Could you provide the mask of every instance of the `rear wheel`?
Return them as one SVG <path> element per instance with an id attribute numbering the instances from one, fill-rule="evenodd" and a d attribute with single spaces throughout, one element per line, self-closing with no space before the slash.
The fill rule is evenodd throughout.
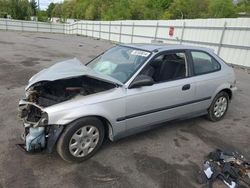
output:
<path id="1" fill-rule="evenodd" d="M 86 117 L 88 118 L 83 118 L 76 121 L 68 125 L 60 137 L 57 144 L 57 151 L 62 158 L 67 161 L 72 162 L 80 162 L 85 160 L 89 158 L 95 154 L 100 147 L 103 141 L 104 135 L 104 127 L 102 123 L 99 119 L 92 117 Z"/>
<path id="2" fill-rule="evenodd" d="M 229 101 L 229 97 L 227 93 L 222 91 L 223 92 L 218 93 L 215 97 L 211 105 L 208 110 L 208 119 L 215 122 L 216 121 L 218 121 L 222 119 L 226 113 L 228 109 Z"/>

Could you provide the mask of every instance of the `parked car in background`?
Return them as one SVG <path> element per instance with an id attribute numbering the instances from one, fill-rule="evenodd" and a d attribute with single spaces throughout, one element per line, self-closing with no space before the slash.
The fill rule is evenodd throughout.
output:
<path id="1" fill-rule="evenodd" d="M 205 48 L 180 45 L 132 44 L 130 45 L 118 45 L 106 51 L 85 65 L 75 59 L 68 60 L 57 64 L 34 75 L 29 81 L 26 91 L 26 97 L 20 100 L 19 105 L 20 116 L 24 123 L 25 130 L 23 136 L 25 143 L 22 147 L 28 152 L 32 152 L 45 150 L 51 153 L 55 145 L 60 156 L 67 161 L 81 162 L 95 154 L 102 144 L 105 137 L 113 141 L 129 135 L 134 134 L 152 128 L 157 124 L 176 119 L 205 115 L 212 121 L 220 121 L 225 115 L 236 88 L 236 83 L 233 69 L 225 63 L 210 50 Z"/>

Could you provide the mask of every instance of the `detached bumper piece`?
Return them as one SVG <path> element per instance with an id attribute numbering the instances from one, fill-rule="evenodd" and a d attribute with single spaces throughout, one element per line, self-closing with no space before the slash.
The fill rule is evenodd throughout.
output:
<path id="1" fill-rule="evenodd" d="M 250 187 L 250 161 L 247 161 L 244 156 L 236 152 L 225 152 L 221 150 L 218 149 L 213 152 L 212 152 L 208 155 L 208 159 L 204 162 L 203 166 L 202 171 L 200 171 L 198 179 L 199 183 L 204 184 L 206 184 L 208 188 L 212 188 L 213 186 L 213 182 L 217 180 L 218 179 L 224 182 L 225 185 L 230 188 L 236 188 L 240 186 L 245 187 Z"/>
<path id="2" fill-rule="evenodd" d="M 40 153 L 44 152 L 44 150 L 40 148 L 40 149 L 33 150 L 31 151 L 27 151 L 26 149 L 26 145 L 24 144 L 16 144 L 17 147 L 22 151 L 28 154 L 32 154 L 30 155 L 37 154 L 42 154 Z"/>

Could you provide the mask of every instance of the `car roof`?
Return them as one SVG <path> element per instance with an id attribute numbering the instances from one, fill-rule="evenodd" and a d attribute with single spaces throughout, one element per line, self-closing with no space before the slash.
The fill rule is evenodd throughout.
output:
<path id="1" fill-rule="evenodd" d="M 161 43 L 157 44 L 151 43 L 153 44 L 139 43 L 136 43 L 132 44 L 120 44 L 123 46 L 134 48 L 140 49 L 143 50 L 152 52 L 156 52 L 168 50 L 175 50 L 188 49 L 197 50 L 201 50 L 209 52 L 213 52 L 213 50 L 208 48 L 196 46 L 183 45 L 179 44 L 173 44 Z"/>

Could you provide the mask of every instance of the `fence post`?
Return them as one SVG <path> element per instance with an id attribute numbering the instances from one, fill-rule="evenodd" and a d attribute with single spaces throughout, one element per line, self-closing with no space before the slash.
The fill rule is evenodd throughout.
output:
<path id="1" fill-rule="evenodd" d="M 39 25 L 38 27 L 38 22 L 36 22 L 37 30 L 38 33 L 38 29 Z"/>
<path id="2" fill-rule="evenodd" d="M 24 31 L 23 28 L 24 30 L 23 25 L 23 21 L 21 21 L 21 29 L 22 33 Z"/>
<path id="3" fill-rule="evenodd" d="M 88 35 L 88 24 L 85 20 L 86 27 L 85 25 L 85 31 L 87 37 Z"/>
<path id="4" fill-rule="evenodd" d="M 184 20 L 183 25 L 181 34 L 180 43 L 181 45 L 183 41 L 183 39 L 185 28 L 186 22 Z"/>
<path id="5" fill-rule="evenodd" d="M 73 33 L 77 35 L 78 33 L 78 22 L 76 22 L 76 31 L 77 32 Z"/>
<path id="6" fill-rule="evenodd" d="M 8 29 L 8 23 L 7 19 L 5 19 L 6 23 L 6 32 Z"/>
<path id="7" fill-rule="evenodd" d="M 52 23 L 50 21 L 50 33 L 52 33 Z"/>
<path id="8" fill-rule="evenodd" d="M 94 36 L 94 21 L 92 21 L 92 39 Z"/>
<path id="9" fill-rule="evenodd" d="M 109 23 L 109 42 L 111 39 L 111 20 Z"/>
<path id="10" fill-rule="evenodd" d="M 121 39 L 122 29 L 122 22 L 120 22 L 120 32 L 119 39 L 119 43 L 121 43 Z"/>
<path id="11" fill-rule="evenodd" d="M 131 43 L 133 43 L 134 31 L 134 23 L 133 21 L 132 28 L 131 39 Z"/>
<path id="12" fill-rule="evenodd" d="M 83 27 L 83 23 L 81 21 L 81 35 L 83 35 L 82 31 L 83 29 L 82 25 Z"/>
<path id="13" fill-rule="evenodd" d="M 218 50 L 217 54 L 219 57 L 223 43 L 224 35 L 226 29 L 227 23 L 225 20 L 224 25 L 220 39 Z"/>
<path id="14" fill-rule="evenodd" d="M 154 40 L 156 40 L 157 39 L 158 31 L 159 22 L 157 21 L 155 32 Z"/>

